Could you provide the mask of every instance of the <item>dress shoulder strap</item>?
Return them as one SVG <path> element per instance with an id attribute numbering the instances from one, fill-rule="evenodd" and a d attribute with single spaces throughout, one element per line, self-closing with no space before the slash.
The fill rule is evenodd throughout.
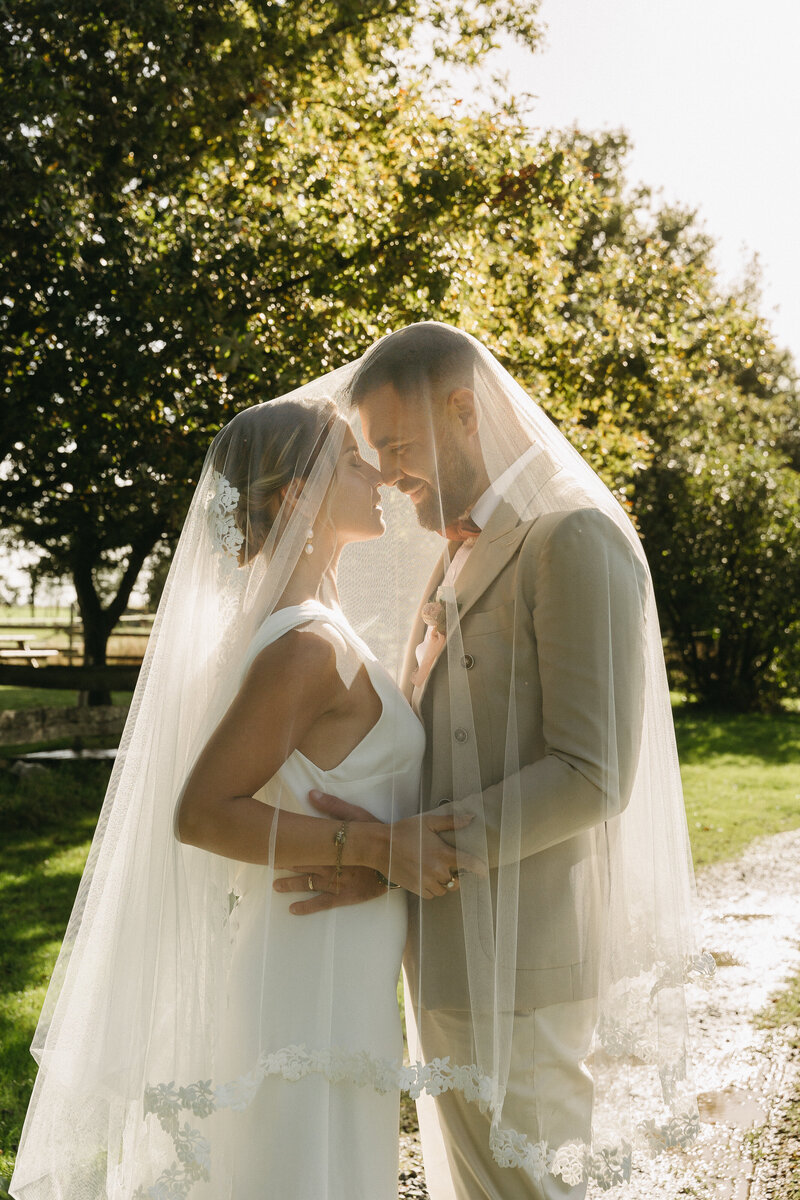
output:
<path id="1" fill-rule="evenodd" d="M 359 658 L 374 658 L 368 647 L 354 631 L 341 613 L 324 605 L 316 600 L 309 600 L 302 603 L 273 611 L 260 626 L 251 641 L 244 658 L 242 673 L 246 673 L 255 658 L 260 652 L 292 629 L 314 621 L 323 622 L 334 627 L 348 644 L 351 650 L 355 650 Z"/>

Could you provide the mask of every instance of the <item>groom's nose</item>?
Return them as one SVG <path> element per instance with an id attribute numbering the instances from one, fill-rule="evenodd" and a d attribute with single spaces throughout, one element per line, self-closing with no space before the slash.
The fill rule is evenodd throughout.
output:
<path id="1" fill-rule="evenodd" d="M 372 485 L 378 487 L 383 485 L 383 476 L 381 470 L 369 463 L 365 463 L 364 466 L 365 472 Z"/>

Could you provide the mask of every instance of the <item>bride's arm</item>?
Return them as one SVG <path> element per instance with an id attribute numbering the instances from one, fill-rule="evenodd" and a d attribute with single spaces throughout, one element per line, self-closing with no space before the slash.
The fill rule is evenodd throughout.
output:
<path id="1" fill-rule="evenodd" d="M 227 857 L 254 863 L 270 862 L 270 837 L 276 810 L 252 798 L 303 741 L 311 727 L 334 705 L 337 681 L 334 649 L 327 641 L 313 634 L 292 631 L 259 653 L 249 670 L 236 697 L 200 755 L 183 790 L 178 807 L 177 829 L 180 840 Z M 281 813 L 274 852 L 274 865 L 281 866 L 295 861 L 301 845 L 310 861 L 324 863 L 335 861 L 329 845 L 336 831 L 331 821 L 323 822 L 318 829 L 309 829 L 302 843 L 298 837 L 308 819 L 292 813 Z"/>
<path id="2" fill-rule="evenodd" d="M 340 684 L 334 649 L 326 639 L 310 632 L 292 631 L 257 655 L 235 699 L 199 757 L 180 797 L 176 825 L 179 840 L 232 859 L 288 869 L 299 862 L 313 866 L 330 866 L 337 863 L 336 836 L 342 821 L 279 810 L 253 798 L 301 743 L 315 723 L 334 706 Z M 341 857 L 342 865 L 364 865 L 387 873 L 391 857 L 393 875 L 399 883 L 423 894 L 441 894 L 450 871 L 456 867 L 455 851 L 437 835 L 464 818 L 442 816 L 398 822 L 393 828 L 377 821 L 350 822 Z M 269 850 L 274 833 L 274 851 Z"/>

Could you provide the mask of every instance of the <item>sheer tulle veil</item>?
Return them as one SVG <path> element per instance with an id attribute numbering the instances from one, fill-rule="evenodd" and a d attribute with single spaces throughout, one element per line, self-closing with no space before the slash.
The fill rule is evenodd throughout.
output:
<path id="1" fill-rule="evenodd" d="M 378 1090 L 398 1086 L 426 1099 L 429 1145 L 436 1140 L 436 1095 L 457 1090 L 485 1114 L 488 1149 L 503 1166 L 603 1189 L 625 1181 L 637 1154 L 689 1144 L 699 1127 L 689 1068 L 686 981 L 712 968 L 695 946 L 692 871 L 657 611 L 644 552 L 626 512 L 538 405 L 480 342 L 448 326 L 430 323 L 383 338 L 362 359 L 235 417 L 210 447 L 177 547 L 84 873 L 32 1047 L 39 1069 L 13 1182 L 13 1195 L 25 1200 L 225 1196 L 225 1140 L 266 1072 L 348 1078 Z M 406 1062 L 348 1062 L 332 1044 L 301 1064 L 281 1047 L 261 1045 L 254 1027 L 250 1070 L 231 1075 L 223 1034 L 236 929 L 235 862 L 181 843 L 175 833 L 176 804 L 196 758 L 236 695 L 253 640 L 280 602 L 316 521 L 324 520 L 348 422 L 367 460 L 377 461 L 362 432 L 359 406 L 366 381 L 392 380 L 435 414 L 442 380 L 408 335 L 421 328 L 442 340 L 442 363 L 474 394 L 483 463 L 500 499 L 501 533 L 484 530 L 455 586 L 443 582 L 457 544 L 421 527 L 411 502 L 394 488 L 384 488 L 385 536 L 345 547 L 336 579 L 324 578 L 318 599 L 341 611 L 414 703 L 430 736 L 420 802 L 425 809 L 447 800 L 474 816 L 455 844 L 489 863 L 486 878 L 465 871 L 453 896 L 411 904 L 405 982 L 410 1055 Z M 524 612 L 492 602 L 492 570 L 539 537 L 545 562 L 554 562 L 564 521 L 586 569 L 562 604 L 574 604 L 590 586 L 599 614 L 584 672 L 565 682 L 575 692 L 569 720 L 591 725 L 586 758 L 578 761 L 545 695 L 543 748 L 532 763 L 524 730 L 532 684 L 520 657 L 511 675 L 498 681 L 484 665 L 493 636 L 507 638 Z M 565 1001 L 586 1001 L 592 1017 L 584 1064 L 593 1095 L 590 1130 L 565 1138 L 549 1117 L 546 1095 L 534 1129 L 515 1127 L 507 1097 L 519 1051 L 515 1018 L 521 1009 Z M 444 644 L 427 682 L 414 685 L 413 634 L 425 603 L 437 605 Z M 470 1021 L 469 1054 L 429 1055 L 426 1025 L 454 1006 Z M 461 947 L 450 994 L 441 982 L 438 903 Z M 519 591 L 535 618 L 560 600 L 543 593 L 544 569 Z M 262 475 L 266 457 L 282 464 L 283 505 L 259 503 L 275 486 Z M 548 945 L 540 961 L 527 936 L 534 923 Z M 443 757 L 447 759 L 448 794 L 435 794 Z M 489 754 L 484 729 L 490 707 L 493 733 Z M 624 607 L 625 638 L 612 625 Z M 443 468 L 448 450 L 432 437 Z"/>

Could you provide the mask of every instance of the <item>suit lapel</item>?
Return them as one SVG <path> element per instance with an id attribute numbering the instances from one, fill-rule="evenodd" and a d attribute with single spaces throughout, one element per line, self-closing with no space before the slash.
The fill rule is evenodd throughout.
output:
<path id="1" fill-rule="evenodd" d="M 498 506 L 477 540 L 456 580 L 455 589 L 460 620 L 469 611 L 513 556 L 532 525 L 534 520 L 521 521 L 512 506 L 503 501 Z M 425 635 L 425 625 L 420 615 L 421 608 L 442 581 L 444 574 L 443 563 L 439 565 L 431 577 L 415 622 L 413 634 L 408 644 L 403 674 L 403 689 L 418 714 L 430 679 L 447 650 L 445 646 L 421 688 L 415 689 L 410 679 L 416 664 L 414 651 Z M 450 543 L 451 556 L 458 547 L 458 543 Z"/>
<path id="2" fill-rule="evenodd" d="M 506 493 L 513 503 L 501 500 L 480 535 L 456 581 L 456 598 L 460 619 L 465 616 L 513 556 L 539 514 L 532 517 L 518 514 L 529 514 L 540 491 L 560 469 L 560 465 L 544 450 L 508 485 Z M 422 606 L 432 597 L 445 576 L 444 555 L 430 577 L 418 609 L 407 644 L 401 677 L 401 689 L 418 713 L 429 680 L 438 665 L 437 659 L 422 688 L 416 690 L 411 679 L 417 665 L 415 651 L 425 635 L 426 626 L 421 617 Z M 449 545 L 450 560 L 460 544 L 452 541 Z"/>
<path id="3" fill-rule="evenodd" d="M 531 521 L 520 521 L 516 511 L 503 500 L 493 514 L 469 555 L 456 581 L 455 588 L 459 616 L 461 620 L 473 606 L 513 556 L 531 525 Z"/>

